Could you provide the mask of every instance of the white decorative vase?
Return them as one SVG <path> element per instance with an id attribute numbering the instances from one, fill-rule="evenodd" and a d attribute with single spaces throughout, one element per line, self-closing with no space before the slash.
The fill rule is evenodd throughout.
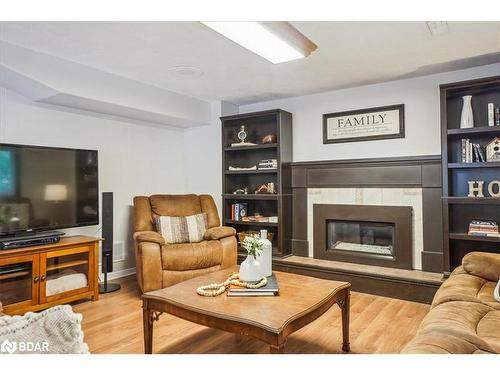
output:
<path id="1" fill-rule="evenodd" d="M 239 280 L 246 282 L 257 282 L 261 280 L 262 276 L 260 270 L 260 264 L 254 257 L 254 256 L 249 254 L 245 260 L 241 263 L 239 273 Z"/>
<path id="2" fill-rule="evenodd" d="M 257 259 L 260 264 L 262 276 L 268 277 L 272 275 L 272 243 L 268 239 L 268 234 L 267 230 L 261 230 L 260 233 L 261 237 L 260 240 L 262 244 L 262 250 L 259 256 L 257 256 Z"/>
<path id="3" fill-rule="evenodd" d="M 473 128 L 474 126 L 473 114 L 472 109 L 471 101 L 472 97 L 471 95 L 465 95 L 467 96 L 463 96 L 463 105 L 462 109 L 460 127 L 464 129 L 467 128 Z"/>

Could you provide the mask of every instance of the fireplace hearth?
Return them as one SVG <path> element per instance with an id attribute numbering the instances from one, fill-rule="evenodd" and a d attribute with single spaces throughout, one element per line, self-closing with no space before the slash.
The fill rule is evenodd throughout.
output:
<path id="1" fill-rule="evenodd" d="M 412 269 L 413 234 L 412 227 L 412 208 L 399 206 L 348 205 L 336 204 L 314 204 L 313 209 L 314 231 L 314 258 L 340 261 L 363 264 L 374 265 L 406 269 Z"/>

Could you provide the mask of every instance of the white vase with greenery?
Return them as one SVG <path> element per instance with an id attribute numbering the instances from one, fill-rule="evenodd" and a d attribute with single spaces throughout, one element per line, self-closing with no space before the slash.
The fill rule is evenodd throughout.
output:
<path id="1" fill-rule="evenodd" d="M 259 282 L 262 278 L 260 263 L 257 260 L 257 256 L 261 254 L 262 248 L 262 243 L 259 237 L 247 236 L 241 244 L 243 248 L 247 251 L 247 258 L 241 263 L 239 273 L 239 277 L 241 281 L 250 282 Z"/>

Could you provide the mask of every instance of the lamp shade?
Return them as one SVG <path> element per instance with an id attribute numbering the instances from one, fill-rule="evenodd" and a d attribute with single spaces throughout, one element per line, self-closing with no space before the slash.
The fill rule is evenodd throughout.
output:
<path id="1" fill-rule="evenodd" d="M 58 184 L 52 184 L 50 185 L 46 185 L 45 188 L 45 194 L 44 199 L 47 201 L 63 201 L 67 199 L 67 187 L 66 185 Z"/>

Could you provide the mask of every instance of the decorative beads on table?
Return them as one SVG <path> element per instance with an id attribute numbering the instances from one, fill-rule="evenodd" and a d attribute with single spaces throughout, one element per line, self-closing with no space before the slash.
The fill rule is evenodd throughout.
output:
<path id="1" fill-rule="evenodd" d="M 257 289 L 267 285 L 267 278 L 263 277 L 258 283 L 250 283 L 239 280 L 239 274 L 234 274 L 222 283 L 214 283 L 202 286 L 196 289 L 197 294 L 201 296 L 212 297 L 218 296 L 224 293 L 229 286 L 230 285 L 246 288 L 253 289 Z"/>

